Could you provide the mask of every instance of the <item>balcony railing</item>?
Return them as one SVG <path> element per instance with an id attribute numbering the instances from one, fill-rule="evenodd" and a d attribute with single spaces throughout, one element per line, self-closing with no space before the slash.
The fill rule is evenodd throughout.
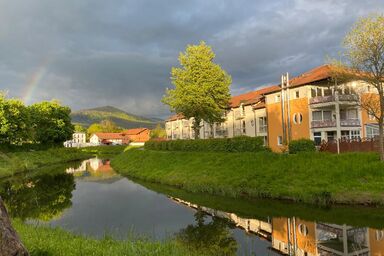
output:
<path id="1" fill-rule="evenodd" d="M 340 121 L 340 125 L 345 127 L 346 126 L 350 127 L 351 126 L 360 126 L 360 120 L 358 119 L 345 119 L 347 120 L 342 120 Z"/>
<path id="2" fill-rule="evenodd" d="M 319 96 L 311 98 L 310 99 L 310 104 L 316 104 L 323 103 L 334 102 L 335 100 L 335 95 L 330 95 L 326 96 Z M 348 102 L 357 102 L 359 99 L 358 95 L 350 94 L 343 94 L 339 95 L 339 101 Z"/>
<path id="3" fill-rule="evenodd" d="M 323 128 L 332 127 L 336 127 L 336 120 L 316 120 L 311 122 L 311 127 L 314 128 Z M 346 119 L 344 120 L 340 120 L 340 126 L 343 127 L 359 127 L 360 125 L 360 120 L 358 119 Z"/>

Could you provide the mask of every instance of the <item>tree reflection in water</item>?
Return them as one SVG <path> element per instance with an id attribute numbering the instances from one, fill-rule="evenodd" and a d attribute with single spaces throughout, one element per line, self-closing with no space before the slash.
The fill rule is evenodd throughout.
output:
<path id="1" fill-rule="evenodd" d="M 75 187 L 74 177 L 72 175 L 64 173 L 60 173 L 55 175 L 51 174 L 43 174 L 32 177 L 20 176 L 5 181 L 0 184 L 0 193 L 5 203 L 10 214 L 14 218 L 19 218 L 23 220 L 30 219 L 36 219 L 44 221 L 48 221 L 59 217 L 65 209 L 70 207 L 71 205 L 72 192 Z"/>
<path id="2" fill-rule="evenodd" d="M 178 233 L 176 235 L 177 240 L 192 249 L 202 249 L 214 255 L 236 255 L 237 250 L 238 246 L 237 241 L 233 237 L 230 231 L 230 228 L 234 228 L 234 224 L 227 220 L 218 218 L 216 217 L 212 217 L 212 221 L 206 223 L 206 217 L 209 216 L 200 209 L 194 214 L 195 218 L 196 224 L 192 225 L 188 225 L 185 229 L 183 229 Z"/>

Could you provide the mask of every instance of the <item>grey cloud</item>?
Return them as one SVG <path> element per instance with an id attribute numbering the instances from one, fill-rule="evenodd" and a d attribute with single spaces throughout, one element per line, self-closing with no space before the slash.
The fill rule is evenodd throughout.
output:
<path id="1" fill-rule="evenodd" d="M 112 1 L 96 0 L 78 0 L 57 1 L 53 0 L 17 1 L 0 0 L 0 90 L 8 90 L 11 96 L 22 97 L 29 82 L 42 65 L 46 65 L 46 73 L 41 79 L 29 102 L 45 99 L 56 98 L 76 109 L 105 105 L 113 105 L 134 113 L 152 116 L 166 116 L 169 110 L 159 102 L 166 87 L 170 87 L 169 74 L 172 66 L 177 65 L 178 53 L 184 50 L 186 45 L 204 40 L 213 46 L 217 60 L 233 77 L 232 92 L 239 93 L 278 82 L 281 73 L 288 71 L 296 75 L 324 62 L 326 54 L 335 55 L 340 49 L 341 40 L 358 17 L 373 12 L 384 11 L 383 5 L 379 0 L 359 1 L 349 0 L 331 1 L 300 0 L 256 1 L 247 0 L 231 1 L 211 1 L 197 0 L 193 1 L 117 0 Z"/>

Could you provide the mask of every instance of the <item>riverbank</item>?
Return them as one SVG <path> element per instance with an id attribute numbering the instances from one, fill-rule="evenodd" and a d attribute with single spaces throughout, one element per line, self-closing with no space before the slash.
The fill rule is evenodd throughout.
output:
<path id="1" fill-rule="evenodd" d="M 63 255 L 67 256 L 90 255 L 133 255 L 154 255 L 159 256 L 172 255 L 181 256 L 188 255 L 190 256 L 205 255 L 204 253 L 192 251 L 173 240 L 162 242 L 149 241 L 148 239 L 138 239 L 132 238 L 122 241 L 115 240 L 111 238 L 106 237 L 100 240 L 84 236 L 76 235 L 58 228 L 43 227 L 24 224 L 20 221 L 13 221 L 13 225 L 20 237 L 22 241 L 32 256 L 49 255 Z"/>
<path id="2" fill-rule="evenodd" d="M 112 161 L 113 168 L 122 174 L 144 180 L 178 187 L 191 192 L 199 192 L 232 197 L 246 197 L 283 199 L 320 205 L 341 204 L 384 205 L 384 163 L 380 162 L 377 154 L 371 153 L 354 153 L 338 155 L 323 153 L 306 153 L 294 155 L 278 154 L 266 152 L 256 153 L 172 152 L 167 151 L 131 150 L 115 157 Z"/>
<path id="3" fill-rule="evenodd" d="M 21 172 L 33 170 L 40 167 L 56 164 L 64 163 L 72 161 L 81 160 L 92 157 L 96 155 L 103 155 L 112 156 L 123 152 L 124 146 L 103 147 L 76 148 L 54 148 L 36 151 L 28 151 L 0 152 L 0 178 L 12 175 Z"/>

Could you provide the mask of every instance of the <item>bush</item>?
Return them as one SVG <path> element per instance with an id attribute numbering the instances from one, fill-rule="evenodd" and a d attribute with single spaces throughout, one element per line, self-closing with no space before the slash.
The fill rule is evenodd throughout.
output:
<path id="1" fill-rule="evenodd" d="M 269 150 L 264 146 L 263 137 L 252 137 L 240 136 L 242 137 L 213 139 L 185 140 L 159 141 L 152 140 L 145 143 L 145 149 L 152 150 L 184 151 L 200 151 L 223 152 L 253 152 L 267 151 Z"/>
<path id="2" fill-rule="evenodd" d="M 301 152 L 312 152 L 316 151 L 315 142 L 309 139 L 300 139 L 298 140 L 294 140 L 289 143 L 289 153 L 291 154 L 295 154 Z"/>

